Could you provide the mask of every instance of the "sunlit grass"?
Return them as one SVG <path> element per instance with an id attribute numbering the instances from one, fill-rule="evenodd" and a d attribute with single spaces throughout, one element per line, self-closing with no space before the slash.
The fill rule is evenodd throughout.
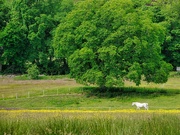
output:
<path id="1" fill-rule="evenodd" d="M 169 78 L 168 83 L 162 84 L 148 84 L 143 81 L 141 87 L 136 87 L 133 83 L 126 81 L 125 86 L 117 89 L 109 89 L 103 92 L 99 89 L 95 89 L 98 87 L 85 87 L 77 83 L 73 79 L 65 78 L 61 79 L 39 80 L 14 80 L 13 78 L 5 77 L 0 78 L 0 109 L 59 109 L 64 110 L 68 109 L 83 110 L 114 110 L 131 109 L 136 108 L 131 106 L 131 103 L 135 101 L 141 102 L 145 102 L 149 103 L 149 109 L 152 110 L 165 109 L 169 110 L 172 109 L 176 110 L 180 110 L 180 90 L 179 86 L 180 78 L 178 75 L 174 75 Z"/>
<path id="2" fill-rule="evenodd" d="M 53 76 L 47 75 L 49 76 L 43 75 L 39 75 L 37 80 L 51 80 L 62 79 L 66 78 L 66 79 L 70 78 L 69 75 L 51 75 Z M 23 75 L 15 76 L 15 78 L 13 79 L 18 80 L 32 80 L 27 76 L 29 75 L 25 74 Z"/>
<path id="3" fill-rule="evenodd" d="M 52 134 L 73 135 L 119 135 L 123 134 L 128 135 L 140 135 L 138 134 L 146 135 L 150 135 L 154 134 L 159 135 L 179 135 L 180 131 L 179 129 L 180 119 L 180 110 L 151 110 L 147 111 L 143 110 L 125 109 L 123 110 L 104 111 L 80 110 L 13 110 L 9 111 L 5 110 L 0 110 L 0 130 L 2 134 L 15 134 L 22 135 L 20 134 L 27 135 L 31 134 L 48 135 Z"/>
<path id="4" fill-rule="evenodd" d="M 179 84 L 180 80 L 180 74 L 177 72 L 171 72 L 170 76 L 169 77 L 167 82 L 162 84 L 150 83 L 148 83 L 142 80 L 141 83 L 140 87 L 139 85 L 138 87 L 154 88 L 158 88 L 169 89 L 179 89 L 180 91 L 180 82 Z M 135 84 L 129 81 L 125 81 L 125 86 L 127 87 L 134 86 L 132 87 L 137 87 Z"/>
<path id="5" fill-rule="evenodd" d="M 0 110 L 0 113 L 7 113 L 11 114 L 15 113 L 13 114 L 17 113 L 15 114 L 22 113 L 85 113 L 83 114 L 90 113 L 99 113 L 97 114 L 102 113 L 159 113 L 164 114 L 168 113 L 172 114 L 170 113 L 175 113 L 180 114 L 180 110 L 165 110 L 161 109 L 157 110 L 143 110 L 129 109 L 113 110 L 45 110 L 41 109 L 43 110 Z"/>

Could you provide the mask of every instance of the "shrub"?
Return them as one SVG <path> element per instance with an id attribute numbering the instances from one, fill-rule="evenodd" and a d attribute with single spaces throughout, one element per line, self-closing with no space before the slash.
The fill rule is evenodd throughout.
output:
<path id="1" fill-rule="evenodd" d="M 28 75 L 29 78 L 32 79 L 38 79 L 39 74 L 39 70 L 36 64 L 32 64 L 28 69 L 27 71 Z"/>

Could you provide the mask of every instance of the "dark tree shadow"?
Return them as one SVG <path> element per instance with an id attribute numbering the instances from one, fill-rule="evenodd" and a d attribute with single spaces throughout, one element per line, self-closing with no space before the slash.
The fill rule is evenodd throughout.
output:
<path id="1" fill-rule="evenodd" d="M 178 94 L 180 94 L 180 90 L 169 89 L 157 88 L 151 88 L 133 87 L 113 87 L 109 88 L 91 87 L 84 87 L 83 89 L 83 93 L 84 93 L 89 97 L 95 96 L 101 98 L 112 98 L 121 96 L 121 97 L 125 96 L 126 97 L 134 97 L 151 98 L 158 97 L 163 95 L 164 96 L 172 96 Z"/>

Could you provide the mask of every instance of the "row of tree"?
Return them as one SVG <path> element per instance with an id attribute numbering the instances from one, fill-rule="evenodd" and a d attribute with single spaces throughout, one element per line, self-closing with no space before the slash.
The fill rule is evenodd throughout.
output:
<path id="1" fill-rule="evenodd" d="M 66 14 L 72 10 L 74 4 L 73 0 L 16 0 L 8 1 L 4 0 L 0 0 L 0 7 L 1 11 L 0 16 L 1 25 L 0 30 L 0 63 L 2 66 L 2 72 L 9 73 L 25 73 L 28 67 L 32 65 L 32 64 L 36 64 L 39 68 L 41 73 L 50 74 L 64 74 L 67 69 L 64 65 L 63 60 L 54 57 L 54 50 L 52 46 L 53 32 L 56 27 L 60 24 L 62 19 L 66 16 Z"/>
<path id="2" fill-rule="evenodd" d="M 64 74 L 69 73 L 81 83 L 90 84 L 97 84 L 100 86 L 117 86 L 122 85 L 125 79 L 130 79 L 139 85 L 143 75 L 145 80 L 149 82 L 163 83 L 167 81 L 168 74 L 171 69 L 172 64 L 174 68 L 180 65 L 180 1 L 178 0 L 116 0 L 28 0 L 14 0 L 10 1 L 0 0 L 0 64 L 2 67 L 1 72 L 6 73 L 25 73 L 30 66 L 36 64 L 39 68 L 41 74 Z"/>

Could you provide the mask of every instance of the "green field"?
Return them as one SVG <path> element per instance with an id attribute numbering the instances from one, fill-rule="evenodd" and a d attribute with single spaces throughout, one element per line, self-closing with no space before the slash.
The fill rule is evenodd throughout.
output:
<path id="1" fill-rule="evenodd" d="M 141 135 L 180 135 L 180 89 L 179 85 L 180 79 L 179 75 L 172 75 L 166 84 L 147 84 L 143 81 L 141 86 L 137 87 L 129 81 L 125 81 L 125 87 L 118 88 L 100 89 L 94 86 L 89 87 L 78 84 L 74 80 L 67 77 L 44 77 L 40 80 L 28 80 L 23 77 L 17 77 L 1 76 L 0 81 L 0 95 L 2 95 L 0 102 L 0 135 L 46 135 Z M 145 102 L 149 102 L 149 110 L 136 110 L 136 108 L 131 106 L 133 101 Z"/>
<path id="2" fill-rule="evenodd" d="M 111 89 L 101 90 L 95 87 L 89 87 L 81 85 L 77 83 L 72 79 L 67 76 L 59 77 L 47 77 L 40 80 L 22 80 L 22 77 L 17 77 L 1 76 L 0 81 L 0 109 L 59 109 L 63 110 L 64 109 L 97 110 L 109 110 L 134 109 L 136 108 L 131 106 L 131 103 L 135 101 L 142 102 L 149 102 L 149 110 L 164 109 L 180 109 L 180 79 L 179 75 L 172 73 L 167 83 L 163 84 L 148 84 L 142 81 L 142 85 L 138 87 L 134 86 L 134 84 L 128 81 L 125 82 L 125 87 Z"/>

